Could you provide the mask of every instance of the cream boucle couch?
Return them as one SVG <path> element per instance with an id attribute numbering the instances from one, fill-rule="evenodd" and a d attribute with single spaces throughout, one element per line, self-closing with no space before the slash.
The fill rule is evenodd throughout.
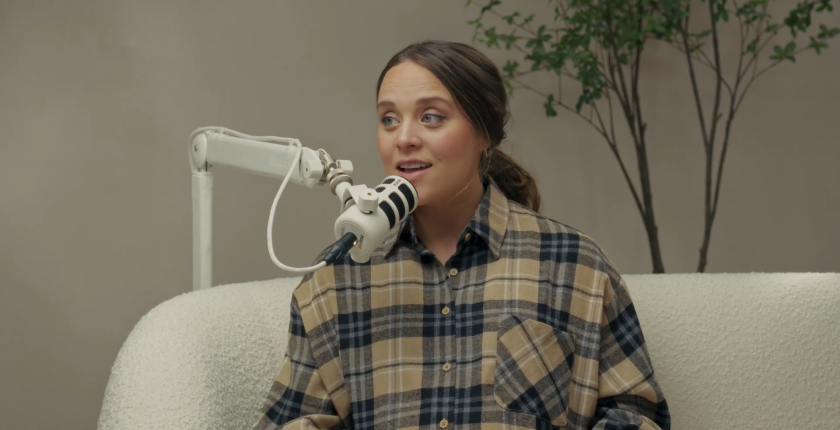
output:
<path id="1" fill-rule="evenodd" d="M 726 274 L 630 275 L 625 277 L 639 316 L 656 372 L 670 405 L 674 429 L 820 429 L 840 427 L 840 273 L 826 274 Z M 99 422 L 99 430 L 172 429 L 246 429 L 256 421 L 285 349 L 290 297 L 300 278 L 287 278 L 225 286 L 180 295 L 152 309 L 135 327 L 119 353 L 107 386 Z"/>

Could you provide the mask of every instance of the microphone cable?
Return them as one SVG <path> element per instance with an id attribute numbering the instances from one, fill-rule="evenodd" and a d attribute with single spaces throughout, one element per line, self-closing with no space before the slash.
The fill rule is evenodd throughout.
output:
<path id="1" fill-rule="evenodd" d="M 326 266 L 328 263 L 324 261 L 312 266 L 299 268 L 285 265 L 275 255 L 272 236 L 275 213 L 277 204 L 284 190 L 290 179 L 294 169 L 298 167 L 302 153 L 302 144 L 296 139 L 285 138 L 273 136 L 253 136 L 222 127 L 202 127 L 194 131 L 189 137 L 191 143 L 195 136 L 206 131 L 213 131 L 221 134 L 225 134 L 245 139 L 282 144 L 290 144 L 297 148 L 295 156 L 280 186 L 271 206 L 267 228 L 267 245 L 270 257 L 273 263 L 281 269 L 293 273 L 306 273 L 311 272 Z M 194 168 L 201 167 L 195 166 L 191 156 L 190 161 Z"/>

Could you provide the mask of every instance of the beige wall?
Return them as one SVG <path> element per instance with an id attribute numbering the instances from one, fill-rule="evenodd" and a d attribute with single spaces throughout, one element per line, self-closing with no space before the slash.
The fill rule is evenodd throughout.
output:
<path id="1" fill-rule="evenodd" d="M 435 38 L 469 42 L 472 32 L 465 22 L 475 15 L 459 1 L 329 3 L 325 2 L 176 2 L 54 2 L 21 0 L 0 2 L 0 382 L 0 427 L 77 430 L 94 428 L 111 364 L 131 328 L 152 306 L 191 289 L 191 219 L 189 170 L 185 147 L 188 133 L 198 126 L 219 125 L 248 133 L 290 136 L 355 162 L 357 183 L 374 184 L 384 176 L 375 148 L 374 84 L 382 65 L 401 47 L 418 39 Z M 834 47 L 820 57 L 806 56 L 769 74 L 756 84 L 735 125 L 718 220 L 713 236 L 709 270 L 715 272 L 784 271 L 839 271 L 840 168 L 840 123 L 836 104 L 840 97 L 840 48 Z M 586 125 L 569 116 L 546 120 L 537 98 L 521 92 L 512 102 L 511 152 L 537 175 L 545 201 L 545 214 L 593 235 L 625 274 L 650 271 L 647 244 L 638 214 L 607 147 Z M 663 46 L 647 54 L 645 91 L 656 202 L 667 269 L 674 273 L 694 270 L 702 223 L 701 149 L 683 61 Z M 286 276 L 272 265 L 265 250 L 265 222 L 278 182 L 216 168 L 215 279 L 217 284 Z M 289 188 L 277 216 L 277 256 L 288 264 L 306 264 L 330 239 L 336 204 L 328 191 Z"/>

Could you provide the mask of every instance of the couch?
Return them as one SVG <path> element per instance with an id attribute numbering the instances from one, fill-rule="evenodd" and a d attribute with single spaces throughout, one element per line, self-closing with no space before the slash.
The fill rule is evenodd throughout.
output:
<path id="1" fill-rule="evenodd" d="M 703 274 L 625 275 L 639 317 L 657 375 L 670 406 L 674 430 L 786 428 L 807 429 L 840 428 L 840 273 L 782 273 L 778 274 Z M 158 429 L 181 430 L 216 429 L 247 429 L 259 418 L 265 397 L 281 362 L 287 338 L 288 311 L 291 295 L 300 278 L 278 279 L 223 286 L 182 294 L 155 307 L 136 325 L 117 356 L 106 390 L 98 430 Z"/>

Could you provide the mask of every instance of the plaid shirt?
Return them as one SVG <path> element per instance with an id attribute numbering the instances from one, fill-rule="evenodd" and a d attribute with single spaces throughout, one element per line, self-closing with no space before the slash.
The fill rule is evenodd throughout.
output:
<path id="1" fill-rule="evenodd" d="M 456 252 L 444 265 L 416 238 L 409 216 L 365 265 L 346 258 L 304 277 L 292 298 L 289 347 L 257 429 L 457 429 L 669 429 L 669 409 L 657 382 L 634 308 L 623 279 L 593 240 L 574 229 L 541 216 L 506 198 L 491 179 L 474 216 L 458 240 Z"/>

